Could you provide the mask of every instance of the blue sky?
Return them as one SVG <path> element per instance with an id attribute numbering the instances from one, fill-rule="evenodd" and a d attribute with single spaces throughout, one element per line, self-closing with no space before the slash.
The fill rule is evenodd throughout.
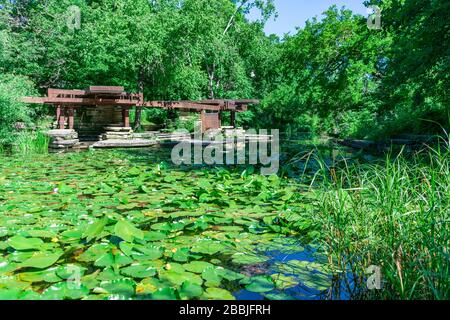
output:
<path id="1" fill-rule="evenodd" d="M 340 8 L 343 6 L 355 12 L 366 16 L 367 12 L 366 8 L 363 4 L 363 0 L 275 0 L 276 8 L 278 12 L 278 17 L 275 21 L 273 17 L 269 22 L 268 20 L 265 30 L 268 35 L 274 33 L 282 37 L 286 33 L 291 32 L 291 34 L 295 34 L 296 27 L 303 27 L 307 20 L 315 16 L 320 16 L 322 12 L 326 11 L 331 5 L 335 4 Z M 248 15 L 251 20 L 259 18 L 259 15 L 255 10 Z"/>

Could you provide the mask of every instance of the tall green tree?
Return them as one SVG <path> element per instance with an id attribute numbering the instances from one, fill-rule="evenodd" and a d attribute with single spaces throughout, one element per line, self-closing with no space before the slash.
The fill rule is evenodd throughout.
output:
<path id="1" fill-rule="evenodd" d="M 387 67 L 382 84 L 379 89 L 380 112 L 381 116 L 378 123 L 381 126 L 387 126 L 388 132 L 405 131 L 427 132 L 429 130 L 440 130 L 440 126 L 433 127 L 428 120 L 434 121 L 442 126 L 449 126 L 450 101 L 448 95 L 450 79 L 450 25 L 448 21 L 448 13 L 450 9 L 450 3 L 445 0 L 428 0 L 424 1 L 414 0 L 387 0 L 385 1 L 367 1 L 367 4 L 378 5 L 382 10 L 382 16 L 383 34 L 393 38 L 392 45 L 385 49 Z"/>
<path id="2" fill-rule="evenodd" d="M 380 32 L 372 31 L 367 28 L 366 18 L 359 15 L 355 15 L 349 10 L 339 10 L 335 5 L 325 12 L 322 21 L 315 18 L 307 22 L 305 27 L 299 30 L 296 35 L 287 37 L 280 45 L 280 57 L 276 64 L 279 65 L 279 78 L 274 89 L 266 98 L 264 102 L 264 112 L 270 115 L 269 121 L 277 124 L 281 127 L 291 126 L 293 130 L 312 131 L 342 131 L 349 132 L 349 128 L 338 128 L 339 124 L 343 123 L 349 112 L 360 112 L 371 107 L 369 102 L 379 83 L 383 57 L 382 52 L 383 46 L 387 45 L 387 40 L 380 37 Z M 319 119 L 329 119 L 325 121 Z"/>

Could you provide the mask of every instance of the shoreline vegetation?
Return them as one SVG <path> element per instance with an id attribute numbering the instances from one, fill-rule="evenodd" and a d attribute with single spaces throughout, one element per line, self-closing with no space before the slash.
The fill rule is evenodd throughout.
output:
<path id="1" fill-rule="evenodd" d="M 447 146 L 435 149 L 431 148 L 410 156 L 401 155 L 394 157 L 387 155 L 386 159 L 374 164 L 343 164 L 338 168 L 329 168 L 323 164 L 316 177 L 321 180 L 313 185 L 310 191 L 313 195 L 314 209 L 309 213 L 309 217 L 317 227 L 317 233 L 321 249 L 327 252 L 331 267 L 347 288 L 354 286 L 355 297 L 364 299 L 445 300 L 449 299 L 450 261 L 449 257 L 450 239 L 450 152 Z M 367 290 L 367 271 L 370 266 L 376 266 L 380 268 L 382 276 L 382 290 Z"/>

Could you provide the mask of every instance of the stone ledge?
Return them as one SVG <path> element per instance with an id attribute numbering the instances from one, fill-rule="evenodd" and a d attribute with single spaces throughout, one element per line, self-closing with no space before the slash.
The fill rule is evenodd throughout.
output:
<path id="1" fill-rule="evenodd" d="M 118 140 L 109 140 L 99 141 L 92 145 L 93 148 L 127 148 L 148 147 L 153 146 L 159 143 L 156 141 L 146 140 L 142 139 L 122 140 L 116 139 Z"/>

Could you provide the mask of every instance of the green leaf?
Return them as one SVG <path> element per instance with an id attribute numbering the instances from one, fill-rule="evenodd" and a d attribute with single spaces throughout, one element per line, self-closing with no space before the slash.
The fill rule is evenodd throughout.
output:
<path id="1" fill-rule="evenodd" d="M 120 271 L 123 275 L 135 278 L 145 278 L 154 276 L 157 272 L 157 268 L 154 266 L 142 264 L 132 264 L 131 266 L 124 268 L 123 267 Z"/>
<path id="2" fill-rule="evenodd" d="M 56 273 L 56 272 L 58 268 L 52 268 L 47 270 L 34 272 L 26 272 L 20 273 L 18 274 L 18 278 L 22 281 L 34 283 L 32 282 L 41 282 L 56 283 L 61 281 L 62 280 Z"/>
<path id="3" fill-rule="evenodd" d="M 124 220 L 120 220 L 115 226 L 114 230 L 114 234 L 119 237 L 128 242 L 133 242 L 134 238 L 142 240 L 144 239 L 144 232 L 141 230 L 137 228 L 132 224 L 131 223 Z"/>
<path id="4" fill-rule="evenodd" d="M 224 289 L 218 288 L 207 288 L 202 298 L 210 300 L 235 300 L 235 297 L 228 291 Z"/>
<path id="5" fill-rule="evenodd" d="M 192 283 L 188 281 L 184 281 L 182 285 L 179 291 L 179 292 L 181 299 L 186 300 L 195 298 L 199 297 L 203 294 L 203 290 L 201 286 L 197 284 Z"/>
<path id="6" fill-rule="evenodd" d="M 207 241 L 201 241 L 197 243 L 192 247 L 191 251 L 195 253 L 200 253 L 204 254 L 213 255 L 226 249 L 224 245 L 219 242 Z"/>
<path id="7" fill-rule="evenodd" d="M 87 238 L 87 241 L 89 241 L 94 238 L 95 238 L 102 232 L 104 228 L 107 224 L 108 223 L 108 219 L 101 219 L 89 225 L 83 233 L 82 238 Z"/>
<path id="8" fill-rule="evenodd" d="M 232 257 L 232 262 L 236 264 L 246 265 L 250 265 L 259 264 L 267 261 L 268 259 L 267 257 L 261 256 L 256 255 L 251 253 L 234 253 Z"/>
<path id="9" fill-rule="evenodd" d="M 0 300 L 18 300 L 20 295 L 22 291 L 19 289 L 4 289 L 0 288 Z"/>
<path id="10" fill-rule="evenodd" d="M 216 269 L 216 267 L 208 267 L 210 268 L 206 268 L 202 273 L 202 277 L 205 281 L 206 279 L 206 286 L 211 287 L 216 287 L 220 286 L 222 279 L 219 275 Z"/>
<path id="11" fill-rule="evenodd" d="M 37 238 L 27 238 L 20 236 L 13 236 L 8 240 L 8 244 L 13 248 L 17 250 L 29 250 L 33 249 L 35 250 L 39 250 L 40 248 L 44 243 L 41 239 Z"/>
<path id="12" fill-rule="evenodd" d="M 166 238 L 166 235 L 164 233 L 155 231 L 148 231 L 150 232 L 145 232 L 145 240 L 152 241 L 158 241 Z"/>
<path id="13" fill-rule="evenodd" d="M 94 265 L 100 267 L 107 267 L 111 266 L 115 264 L 115 260 L 113 255 L 111 252 L 107 252 L 102 255 L 95 261 Z"/>
<path id="14" fill-rule="evenodd" d="M 30 258 L 18 266 L 23 267 L 31 267 L 41 269 L 47 268 L 57 262 L 62 255 L 62 253 L 37 252 L 36 252 Z"/>
<path id="15" fill-rule="evenodd" d="M 201 274 L 205 269 L 209 268 L 213 268 L 215 266 L 210 263 L 202 261 L 194 261 L 187 264 L 184 264 L 183 266 L 186 271 L 189 271 L 195 273 Z"/>
<path id="16" fill-rule="evenodd" d="M 162 257 L 163 255 L 163 250 L 161 247 L 153 246 L 144 246 L 138 245 L 136 246 L 135 247 L 136 251 L 133 251 L 132 257 L 137 260 L 141 261 L 150 260 L 156 260 Z"/>
<path id="17" fill-rule="evenodd" d="M 74 283 L 65 282 L 61 282 L 53 285 L 46 289 L 42 294 L 42 298 L 46 300 L 62 300 L 69 299 L 74 300 L 81 299 L 89 294 L 89 289 L 82 285 L 77 285 Z"/>
<path id="18" fill-rule="evenodd" d="M 188 281 L 195 284 L 202 285 L 203 281 L 200 276 L 196 274 L 188 272 L 178 272 L 171 270 L 167 270 L 165 271 L 161 271 L 159 275 L 159 279 L 167 281 L 169 282 L 176 286 L 181 286 L 184 281 Z"/>
<path id="19" fill-rule="evenodd" d="M 105 281 L 100 284 L 99 288 L 95 289 L 94 292 L 99 293 L 105 293 L 117 295 L 121 295 L 125 297 L 132 297 L 135 293 L 135 282 L 129 279 L 118 279 L 120 280 Z"/>
<path id="20" fill-rule="evenodd" d="M 273 280 L 271 278 L 263 276 L 257 276 L 259 277 L 255 277 L 251 278 L 250 283 L 246 286 L 246 290 L 253 292 L 260 293 L 268 292 L 273 290 L 275 287 Z"/>
<path id="21" fill-rule="evenodd" d="M 151 294 L 152 299 L 157 300 L 177 300 L 177 299 L 174 288 L 167 287 L 165 288 L 161 288 Z"/>

